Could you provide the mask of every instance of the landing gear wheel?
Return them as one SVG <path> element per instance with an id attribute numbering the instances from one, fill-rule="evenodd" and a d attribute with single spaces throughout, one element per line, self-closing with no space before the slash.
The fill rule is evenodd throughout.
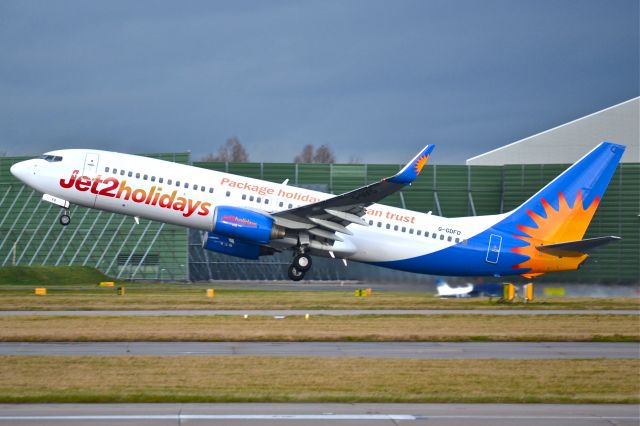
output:
<path id="1" fill-rule="evenodd" d="M 71 220 L 69 215 L 65 214 L 64 214 L 59 218 L 59 223 L 63 226 L 68 226 Z"/>
<path id="2" fill-rule="evenodd" d="M 303 279 L 305 274 L 304 275 L 304 271 L 299 270 L 296 266 L 292 265 L 288 267 L 288 275 L 291 280 L 295 281 L 299 281 Z"/>
<path id="3" fill-rule="evenodd" d="M 311 257 L 305 254 L 301 254 L 294 257 L 292 265 L 296 267 L 296 269 L 300 270 L 300 271 L 304 272 L 308 271 L 311 267 L 312 265 L 312 261 Z"/>

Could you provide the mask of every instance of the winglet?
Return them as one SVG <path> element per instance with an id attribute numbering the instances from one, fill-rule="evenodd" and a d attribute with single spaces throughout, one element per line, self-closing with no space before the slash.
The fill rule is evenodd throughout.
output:
<path id="1" fill-rule="evenodd" d="M 405 185 L 412 183 L 417 177 L 425 166 L 432 151 L 435 147 L 435 145 L 431 144 L 425 147 L 394 176 L 386 179 L 386 181 L 393 183 Z"/>

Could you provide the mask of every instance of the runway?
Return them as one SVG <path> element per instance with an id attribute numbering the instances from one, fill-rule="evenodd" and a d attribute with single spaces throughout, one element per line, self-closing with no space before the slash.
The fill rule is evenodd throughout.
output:
<path id="1" fill-rule="evenodd" d="M 294 357 L 356 357 L 379 358 L 446 359 L 582 359 L 592 358 L 636 359 L 640 354 L 640 343 L 560 342 L 533 343 L 529 342 L 445 342 L 441 343 L 427 342 L 105 342 L 52 343 L 4 342 L 0 344 L 0 355 L 83 356 L 271 356 Z"/>
<path id="2" fill-rule="evenodd" d="M 530 309 L 480 309 L 472 310 L 418 309 L 414 310 L 406 309 L 401 310 L 395 309 L 385 310 L 381 309 L 361 310 L 287 310 L 280 310 L 53 310 L 49 311 L 35 310 L 10 310 L 0 311 L 0 316 L 122 316 L 240 316 L 244 315 L 255 316 L 303 316 L 307 314 L 314 316 L 345 316 L 368 315 L 636 315 L 640 316 L 640 310 L 552 310 Z"/>
<path id="3" fill-rule="evenodd" d="M 528 426 L 551 425 L 637 425 L 640 420 L 637 405 L 583 405 L 549 404 L 338 404 L 276 403 L 272 404 L 22 404 L 0 405 L 0 425 L 36 426 L 85 425 L 90 426 L 113 425 L 194 425 L 234 425 L 238 426 L 271 425 L 296 425 L 307 426 L 336 425 L 372 425 L 376 426 L 395 425 L 471 425 L 475 426 L 504 425 Z"/>

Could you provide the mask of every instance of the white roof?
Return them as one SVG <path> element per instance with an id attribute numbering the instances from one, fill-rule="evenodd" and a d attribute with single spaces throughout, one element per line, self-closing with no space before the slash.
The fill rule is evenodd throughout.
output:
<path id="1" fill-rule="evenodd" d="M 566 164 L 573 163 L 599 143 L 605 141 L 626 145 L 626 150 L 621 162 L 636 163 L 640 162 L 640 96 L 578 119 L 471 158 L 466 161 L 467 165 L 540 164 Z"/>

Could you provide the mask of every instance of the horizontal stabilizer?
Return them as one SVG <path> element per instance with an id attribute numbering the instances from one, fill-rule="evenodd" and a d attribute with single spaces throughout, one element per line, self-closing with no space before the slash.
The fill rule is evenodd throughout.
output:
<path id="1" fill-rule="evenodd" d="M 598 247 L 605 245 L 614 241 L 620 240 L 620 237 L 614 236 L 605 236 L 603 237 L 599 237 L 567 242 L 544 245 L 540 245 L 536 247 L 539 251 L 552 255 L 563 257 L 579 257 L 593 250 Z"/>

